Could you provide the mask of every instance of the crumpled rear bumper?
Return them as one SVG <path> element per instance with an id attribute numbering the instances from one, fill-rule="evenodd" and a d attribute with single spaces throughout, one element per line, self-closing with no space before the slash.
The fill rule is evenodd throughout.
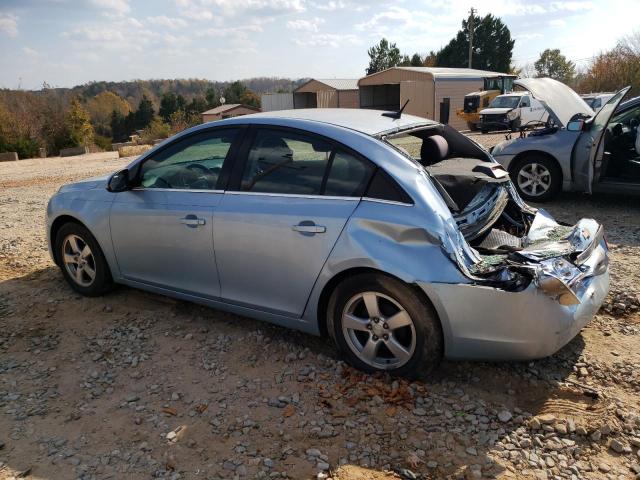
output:
<path id="1" fill-rule="evenodd" d="M 609 266 L 599 269 L 599 274 L 582 279 L 573 289 L 580 302 L 574 305 L 563 305 L 546 294 L 533 282 L 524 291 L 512 292 L 490 287 L 468 284 L 418 283 L 433 302 L 442 323 L 445 342 L 445 357 L 452 359 L 502 360 L 527 360 L 541 358 L 553 354 L 573 339 L 593 317 L 603 302 L 609 290 Z M 606 256 L 606 245 L 603 241 L 592 255 Z"/>

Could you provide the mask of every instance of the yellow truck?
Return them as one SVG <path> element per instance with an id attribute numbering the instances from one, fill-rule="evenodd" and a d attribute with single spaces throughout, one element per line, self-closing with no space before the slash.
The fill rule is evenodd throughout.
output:
<path id="1" fill-rule="evenodd" d="M 457 116 L 466 121 L 469 130 L 473 131 L 477 130 L 480 123 L 480 110 L 487 108 L 490 102 L 497 96 L 513 90 L 513 82 L 517 77 L 514 75 L 505 75 L 503 76 L 485 78 L 482 90 L 469 93 L 464 97 L 464 106 L 456 112 Z"/>

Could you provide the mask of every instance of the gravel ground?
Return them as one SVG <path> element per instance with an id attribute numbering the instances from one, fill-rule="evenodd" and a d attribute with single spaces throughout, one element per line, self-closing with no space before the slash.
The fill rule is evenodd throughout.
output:
<path id="1" fill-rule="evenodd" d="M 425 383 L 360 374 L 336 359 L 332 345 L 326 340 L 225 313 L 123 287 L 102 298 L 83 298 L 73 293 L 47 255 L 43 223 L 46 202 L 62 183 L 115 170 L 130 161 L 101 154 L 75 158 L 32 160 L 0 164 L 0 478 L 160 478 L 183 479 L 252 478 L 332 478 L 340 480 L 436 478 L 640 478 L 640 311 L 640 205 L 627 198 L 566 195 L 545 207 L 560 220 L 572 223 L 585 216 L 604 222 L 611 251 L 612 293 L 595 319 L 571 343 L 551 358 L 527 363 L 446 363 Z M 484 143 L 503 139 L 500 134 L 481 136 Z"/>

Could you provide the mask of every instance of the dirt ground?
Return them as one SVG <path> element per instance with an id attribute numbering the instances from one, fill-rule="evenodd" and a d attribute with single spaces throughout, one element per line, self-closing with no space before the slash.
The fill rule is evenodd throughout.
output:
<path id="1" fill-rule="evenodd" d="M 572 342 L 551 358 L 529 363 L 445 363 L 426 383 L 363 375 L 337 360 L 331 342 L 234 315 L 122 287 L 102 298 L 85 298 L 73 293 L 49 258 L 44 233 L 44 211 L 49 197 L 64 183 L 116 170 L 129 161 L 103 154 L 80 157 L 0 163 L 0 478 L 69 479 L 103 479 L 332 478 L 342 480 L 417 478 L 521 478 L 614 479 L 639 478 L 640 416 L 640 203 L 630 198 L 565 195 L 544 207 L 560 220 L 572 223 L 585 216 L 604 222 L 611 251 L 612 292 L 598 315 Z"/>

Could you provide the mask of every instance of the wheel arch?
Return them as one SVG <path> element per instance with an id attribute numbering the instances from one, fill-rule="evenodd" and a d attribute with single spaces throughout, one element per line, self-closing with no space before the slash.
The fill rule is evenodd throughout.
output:
<path id="1" fill-rule="evenodd" d="M 104 256 L 104 248 L 95 234 L 86 224 L 76 217 L 68 214 L 62 214 L 54 219 L 49 230 L 50 237 L 50 245 L 53 258 L 56 265 L 61 266 L 61 260 L 59 256 L 59 253 L 55 247 L 56 238 L 59 231 L 65 224 L 74 223 L 81 226 L 89 231 L 102 251 Z"/>
<path id="2" fill-rule="evenodd" d="M 324 286 L 318 300 L 317 311 L 317 322 L 321 337 L 329 337 L 327 321 L 327 309 L 331 296 L 339 284 L 346 279 L 359 274 L 376 274 L 388 277 L 398 281 L 404 284 L 418 295 L 430 308 L 440 327 L 440 333 L 442 342 L 446 353 L 446 337 L 444 334 L 444 327 L 437 309 L 434 303 L 424 290 L 415 283 L 410 283 L 397 276 L 376 268 L 366 267 L 353 267 L 344 270 L 333 276 Z"/>
<path id="3" fill-rule="evenodd" d="M 560 182 L 562 186 L 564 179 L 564 174 L 562 166 L 556 157 L 548 152 L 541 150 L 526 150 L 528 151 L 521 152 L 514 156 L 512 161 L 510 163 L 509 169 L 509 173 L 512 177 L 515 172 L 515 168 L 518 163 L 523 159 L 530 157 L 537 156 L 541 156 L 553 162 L 557 168 L 560 174 Z"/>

